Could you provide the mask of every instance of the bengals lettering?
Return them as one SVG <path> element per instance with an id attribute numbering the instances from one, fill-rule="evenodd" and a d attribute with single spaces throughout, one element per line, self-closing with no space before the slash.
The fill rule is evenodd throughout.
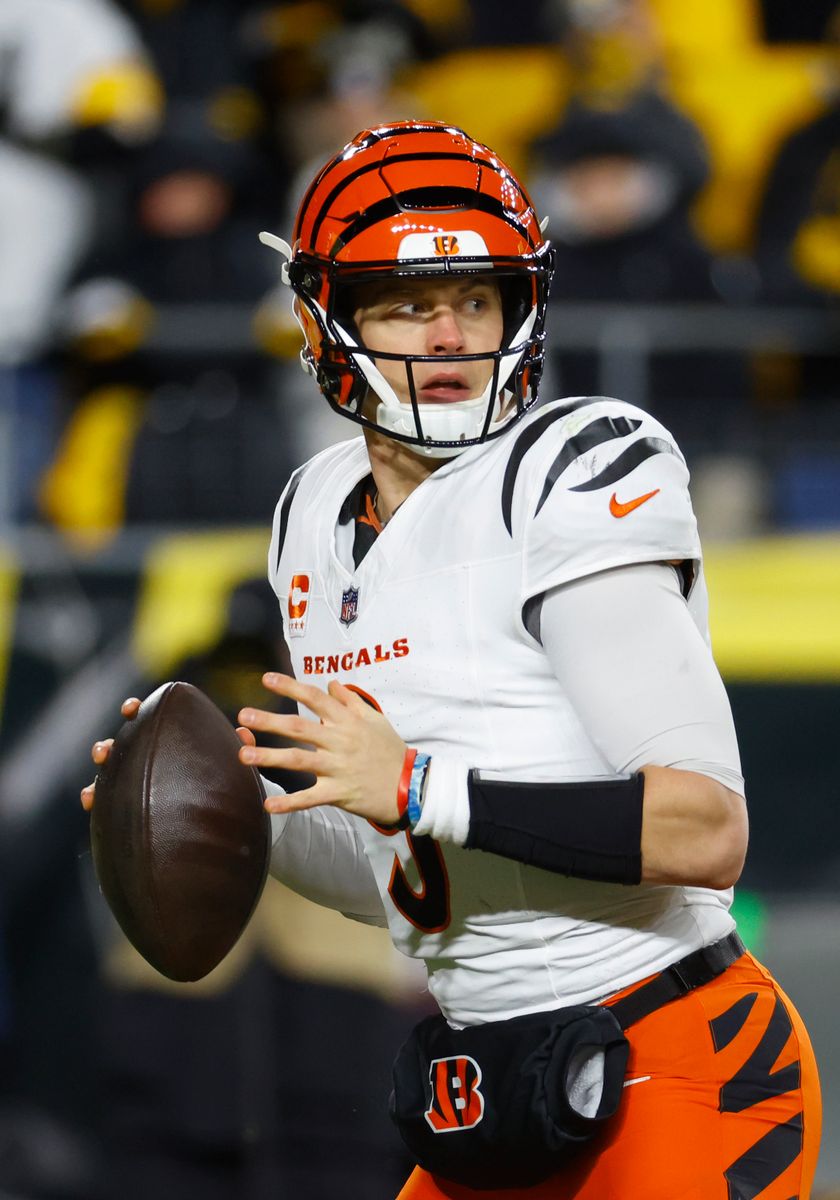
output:
<path id="1" fill-rule="evenodd" d="M 365 647 L 340 654 L 303 656 L 303 673 L 307 675 L 313 674 L 317 675 L 349 672 L 358 667 L 386 662 L 393 658 L 402 658 L 409 654 L 410 650 L 407 638 L 397 638 L 388 649 L 377 643 L 371 650 Z"/>

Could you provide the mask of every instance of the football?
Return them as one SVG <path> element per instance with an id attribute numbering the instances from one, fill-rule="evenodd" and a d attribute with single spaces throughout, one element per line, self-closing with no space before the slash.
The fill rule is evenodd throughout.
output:
<path id="1" fill-rule="evenodd" d="M 260 897 L 266 879 L 270 850 L 270 819 L 263 806 L 265 791 L 257 770 L 238 761 L 239 739 L 229 720 L 204 692 L 184 682 L 167 682 L 143 701 L 135 718 L 124 722 L 97 777 L 91 823 L 92 854 L 100 887 L 120 927 L 137 950 L 158 972 L 178 982 L 198 981 L 222 961 L 242 933 Z"/>

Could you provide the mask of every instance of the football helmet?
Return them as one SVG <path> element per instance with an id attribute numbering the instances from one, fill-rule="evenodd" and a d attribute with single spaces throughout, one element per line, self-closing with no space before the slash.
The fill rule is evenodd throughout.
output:
<path id="1" fill-rule="evenodd" d="M 306 338 L 301 360 L 335 411 L 434 457 L 448 457 L 497 435 L 535 404 L 544 356 L 545 318 L 553 255 L 525 189 L 498 155 L 457 128 L 442 123 L 409 121 L 380 126 L 362 132 L 319 171 L 300 203 L 291 246 L 269 233 L 260 238 L 286 256 L 280 277 L 294 290 L 294 310 Z M 500 347 L 487 353 L 446 356 L 447 364 L 485 359 L 492 372 L 483 395 L 442 404 L 418 404 L 414 370 L 416 363 L 441 362 L 441 356 L 373 352 L 363 345 L 353 322 L 353 290 L 361 284 L 399 276 L 461 276 L 489 271 L 499 287 L 505 327 Z M 405 362 L 410 402 L 400 399 L 376 363 L 385 358 Z M 364 403 L 373 392 L 375 403 Z"/>

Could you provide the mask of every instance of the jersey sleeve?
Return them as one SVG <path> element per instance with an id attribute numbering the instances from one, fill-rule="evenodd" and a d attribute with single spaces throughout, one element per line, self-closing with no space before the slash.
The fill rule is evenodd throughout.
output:
<path id="1" fill-rule="evenodd" d="M 272 814 L 270 873 L 293 891 L 319 905 L 336 910 L 363 923 L 383 926 L 387 924 L 383 903 L 355 821 L 348 813 L 333 807 L 321 807 L 284 814 Z M 271 787 L 275 795 L 279 789 Z"/>
<path id="2" fill-rule="evenodd" d="M 542 418 L 544 427 L 523 459 L 517 513 L 522 542 L 522 602 L 572 580 L 618 566 L 655 561 L 699 560 L 701 552 L 696 522 L 688 490 L 689 474 L 686 463 L 671 434 L 648 413 L 617 400 L 597 400 L 568 411 L 560 407 L 551 421 L 551 408 Z"/>
<path id="3" fill-rule="evenodd" d="M 591 738 L 612 770 L 630 774 L 651 763 L 704 774 L 743 796 L 744 784 L 733 718 L 726 691 L 710 651 L 682 595 L 677 572 L 666 566 L 652 563 L 621 568 L 582 579 L 547 593 L 541 612 L 540 636 L 547 658 Z"/>
<path id="4" fill-rule="evenodd" d="M 283 491 L 276 506 L 273 520 L 272 533 L 269 545 L 267 567 L 269 582 L 283 609 L 287 598 L 278 588 L 279 573 L 278 569 L 284 546 L 292 505 L 300 482 L 308 464 L 304 465 L 294 472 Z"/>

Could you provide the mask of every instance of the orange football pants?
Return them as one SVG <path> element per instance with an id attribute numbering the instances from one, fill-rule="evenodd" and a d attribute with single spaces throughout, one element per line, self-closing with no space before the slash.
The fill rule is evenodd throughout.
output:
<path id="1" fill-rule="evenodd" d="M 806 1200 L 810 1196 L 820 1140 L 821 1101 L 817 1068 L 808 1035 L 795 1009 L 768 972 L 747 953 L 713 981 L 662 1007 L 625 1031 L 631 1045 L 623 1097 L 617 1115 L 573 1164 L 539 1185 L 525 1189 L 475 1191 L 415 1169 L 396 1200 L 636 1200 Z"/>

